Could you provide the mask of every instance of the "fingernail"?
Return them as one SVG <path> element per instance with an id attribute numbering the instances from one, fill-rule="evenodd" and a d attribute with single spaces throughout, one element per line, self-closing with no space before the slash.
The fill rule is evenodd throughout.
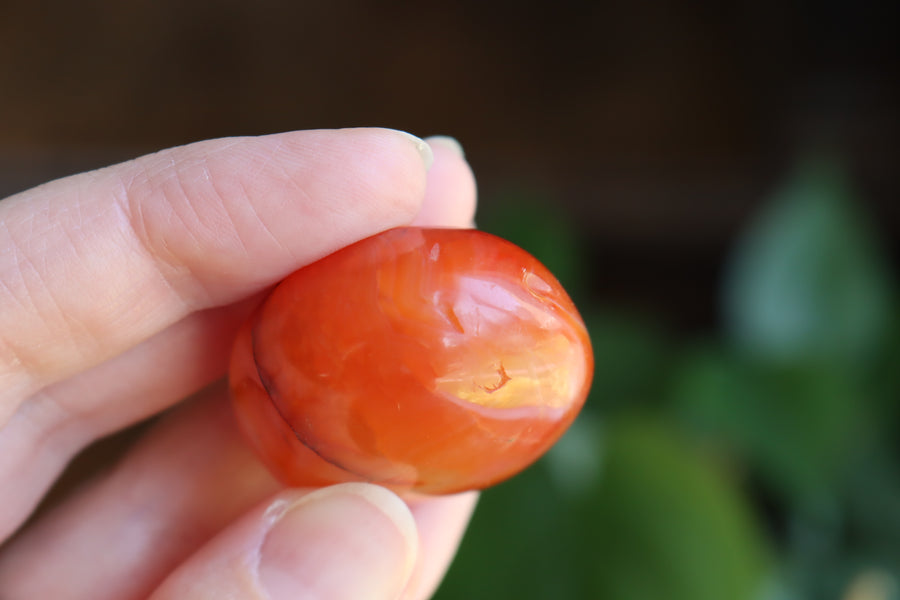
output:
<path id="1" fill-rule="evenodd" d="M 262 545 L 259 572 L 261 584 L 272 600 L 293 599 L 301 597 L 347 599 L 369 598 L 374 599 L 398 598 L 409 578 L 416 558 L 417 536 L 413 518 L 407 506 L 394 494 L 383 488 L 369 484 L 349 483 L 321 489 L 307 495 L 285 509 L 283 514 L 276 518 Z"/>
<path id="2" fill-rule="evenodd" d="M 404 131 L 398 130 L 393 130 L 407 138 L 413 143 L 421 157 L 425 165 L 426 170 L 430 169 L 431 165 L 433 164 L 434 158 L 431 147 L 422 139 Z"/>
<path id="3" fill-rule="evenodd" d="M 426 140 L 429 145 L 433 147 L 436 145 L 446 148 L 452 151 L 460 157 L 464 158 L 465 154 L 462 146 L 458 140 L 450 136 L 443 135 L 429 136 Z"/>

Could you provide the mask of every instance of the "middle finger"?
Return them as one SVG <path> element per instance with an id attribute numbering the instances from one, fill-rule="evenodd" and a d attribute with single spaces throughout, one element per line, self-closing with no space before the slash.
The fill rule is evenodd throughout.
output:
<path id="1" fill-rule="evenodd" d="M 281 488 L 246 447 L 225 398 L 225 386 L 219 383 L 165 418 L 110 472 L 41 519 L 0 553 L 0 587 L 14 597 L 128 600 L 145 597 L 180 564 L 234 520 Z M 445 497 L 420 497 L 408 500 L 419 530 L 421 552 L 408 593 L 409 598 L 423 598 L 435 588 L 451 560 L 478 495 L 469 493 Z"/>
<path id="2" fill-rule="evenodd" d="M 16 538 L 0 553 L 0 588 L 17 597 L 50 598 L 64 597 L 121 600 L 146 597 L 179 562 L 249 507 L 281 488 L 243 444 L 225 397 L 225 385 L 218 384 L 164 419 L 115 467 Z"/>

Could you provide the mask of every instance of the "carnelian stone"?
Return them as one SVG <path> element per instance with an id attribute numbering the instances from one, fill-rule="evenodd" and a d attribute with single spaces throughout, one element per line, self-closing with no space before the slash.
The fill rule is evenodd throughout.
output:
<path id="1" fill-rule="evenodd" d="M 528 253 L 507 241 L 476 230 L 407 228 L 389 230 L 351 245 L 296 272 L 279 284 L 245 325 L 236 340 L 230 372 L 233 400 L 242 427 L 263 461 L 283 483 L 293 486 L 315 486 L 347 481 L 371 481 L 400 491 L 409 489 L 434 494 L 483 488 L 516 474 L 541 456 L 564 433 L 587 397 L 594 362 L 586 329 L 573 303 L 551 273 Z"/>

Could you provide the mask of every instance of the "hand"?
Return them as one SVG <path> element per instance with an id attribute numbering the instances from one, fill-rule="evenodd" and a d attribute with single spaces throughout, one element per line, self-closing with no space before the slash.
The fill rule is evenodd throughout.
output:
<path id="1" fill-rule="evenodd" d="M 405 224 L 470 226 L 475 206 L 475 180 L 457 147 L 440 137 L 429 144 L 388 129 L 292 132 L 264 137 L 215 140 L 172 149 L 116 166 L 52 182 L 0 201 L 0 543 L 0 598 L 178 599 L 183 598 L 425 598 L 432 593 L 451 559 L 474 504 L 476 495 L 403 499 L 371 484 L 346 484 L 317 490 L 283 490 L 246 449 L 235 426 L 222 379 L 235 330 L 268 288 L 295 269 L 378 231 Z M 120 462 L 10 540 L 70 458 L 90 441 L 169 408 L 193 393 L 194 397 L 169 411 Z"/>

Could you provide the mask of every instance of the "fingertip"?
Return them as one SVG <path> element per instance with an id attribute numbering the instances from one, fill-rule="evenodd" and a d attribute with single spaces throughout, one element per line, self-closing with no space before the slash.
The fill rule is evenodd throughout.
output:
<path id="1" fill-rule="evenodd" d="M 371 484 L 349 483 L 324 488 L 308 494 L 293 504 L 274 506 L 277 516 L 262 545 L 259 572 L 261 586 L 273 600 L 301 597 L 356 598 L 396 598 L 406 585 L 415 565 L 418 543 L 415 522 L 409 509 L 397 496 L 385 489 Z"/>
<path id="2" fill-rule="evenodd" d="M 454 137 L 446 135 L 436 135 L 428 137 L 427 141 L 428 145 L 432 147 L 440 147 L 455 154 L 461 158 L 465 158 L 465 152 L 460 142 Z"/>
<path id="3" fill-rule="evenodd" d="M 287 490 L 230 525 L 172 573 L 152 595 L 152 600 L 173 600 L 221 597 L 251 600 L 279 600 L 283 598 L 309 598 L 389 600 L 400 597 L 409 580 L 417 561 L 418 537 L 415 521 L 408 507 L 392 492 L 372 484 L 347 483 L 314 490 Z"/>
<path id="4" fill-rule="evenodd" d="M 434 157 L 432 149 L 428 142 L 408 132 L 400 130 L 395 130 L 391 129 L 390 131 L 399 134 L 407 140 L 412 143 L 415 149 L 419 154 L 422 160 L 426 170 L 429 170 L 433 163 Z"/>
<path id="5" fill-rule="evenodd" d="M 429 171 L 423 204 L 412 224 L 425 227 L 473 227 L 477 200 L 476 180 L 461 145 L 455 138 L 441 135 L 426 138 L 434 156 L 434 161 Z"/>
<path id="6" fill-rule="evenodd" d="M 291 173 L 302 182 L 303 196 L 319 201 L 322 206 L 333 206 L 340 209 L 337 215 L 354 223 L 360 219 L 371 227 L 375 223 L 392 221 L 396 223 L 407 221 L 421 210 L 428 171 L 434 160 L 432 149 L 424 140 L 402 130 L 374 127 L 356 127 L 333 130 L 319 130 L 297 131 L 269 136 L 279 149 L 280 170 Z M 334 173 L 335 178 L 326 178 L 330 171 Z M 315 165 L 311 165 L 310 157 L 315 157 Z M 302 165 L 314 166 L 314 171 Z"/>

